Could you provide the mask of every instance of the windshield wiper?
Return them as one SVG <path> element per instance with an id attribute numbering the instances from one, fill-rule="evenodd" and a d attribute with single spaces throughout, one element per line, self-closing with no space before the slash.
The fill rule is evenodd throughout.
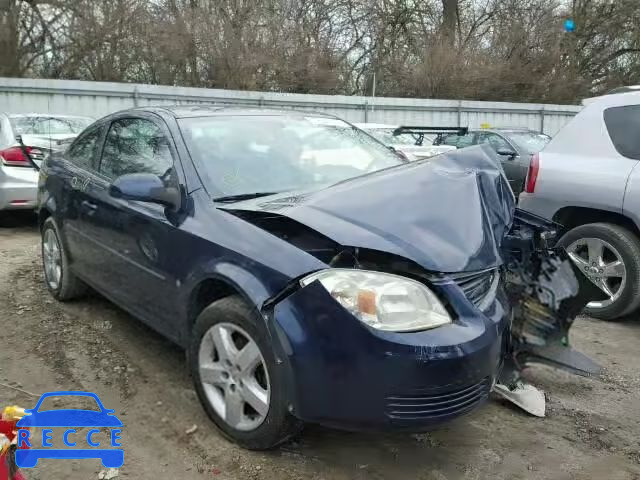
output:
<path id="1" fill-rule="evenodd" d="M 276 191 L 277 192 L 261 192 L 245 193 L 233 195 L 223 196 L 212 199 L 217 202 L 233 202 L 252 199 L 267 196 L 274 195 L 280 193 Z"/>

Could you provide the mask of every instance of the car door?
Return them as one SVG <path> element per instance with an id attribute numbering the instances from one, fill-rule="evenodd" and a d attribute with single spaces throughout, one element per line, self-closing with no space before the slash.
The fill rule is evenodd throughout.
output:
<path id="1" fill-rule="evenodd" d="M 501 163 L 511 187 L 516 196 L 523 190 L 530 159 L 528 155 L 526 159 L 517 152 L 516 148 L 504 137 L 494 132 L 479 132 L 477 144 L 488 144 L 496 153 L 499 151 L 511 151 L 515 155 L 499 155 Z"/>
<path id="2" fill-rule="evenodd" d="M 96 255 L 95 245 L 89 240 L 95 235 L 90 230 L 93 223 L 87 223 L 88 216 L 92 215 L 91 183 L 97 181 L 97 158 L 102 145 L 104 130 L 104 123 L 92 127 L 81 134 L 61 157 L 51 156 L 49 167 L 51 171 L 48 188 L 52 193 L 57 203 L 57 219 L 70 259 L 70 266 L 77 275 L 91 283 L 95 280 L 94 275 L 102 268 L 100 255 Z"/>
<path id="3" fill-rule="evenodd" d="M 175 147 L 162 120 L 151 117 L 127 117 L 114 120 L 107 129 L 98 170 L 100 181 L 91 184 L 91 194 L 93 201 L 91 219 L 95 243 L 99 247 L 104 263 L 100 276 L 100 285 L 104 293 L 139 317 L 151 321 L 153 327 L 172 337 L 171 321 L 177 315 L 176 300 L 178 284 L 172 260 L 172 250 L 180 247 L 171 240 L 177 227 L 169 221 L 162 205 L 112 197 L 109 193 L 110 184 L 119 176 L 135 173 L 151 173 L 159 176 L 168 183 L 179 183 L 175 159 Z"/>

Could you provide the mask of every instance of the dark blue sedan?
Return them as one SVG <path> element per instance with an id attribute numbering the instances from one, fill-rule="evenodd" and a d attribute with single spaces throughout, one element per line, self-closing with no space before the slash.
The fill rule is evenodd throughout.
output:
<path id="1" fill-rule="evenodd" d="M 319 114 L 195 106 L 132 109 L 103 118 L 84 131 L 64 154 L 53 155 L 44 163 L 39 183 L 39 209 L 45 279 L 52 296 L 65 302 L 91 287 L 186 349 L 197 393 L 209 416 L 226 435 L 247 448 L 260 449 L 276 446 L 298 432 L 303 422 L 314 422 L 341 428 L 371 430 L 392 429 L 422 430 L 475 409 L 486 399 L 499 374 L 515 381 L 521 364 L 534 358 L 554 364 L 541 350 L 547 339 L 562 339 L 583 303 L 575 300 L 580 282 L 565 258 L 548 252 L 544 243 L 553 236 L 553 225 L 516 211 L 510 187 L 492 152 L 479 147 L 440 156 L 437 161 L 408 163 L 359 129 L 334 117 Z M 539 272 L 545 273 L 545 290 L 539 287 Z"/>

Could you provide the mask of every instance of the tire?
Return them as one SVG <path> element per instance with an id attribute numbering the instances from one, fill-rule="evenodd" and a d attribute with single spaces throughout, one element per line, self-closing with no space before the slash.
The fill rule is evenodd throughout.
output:
<path id="1" fill-rule="evenodd" d="M 43 224 L 41 234 L 41 248 L 43 263 L 43 270 L 45 277 L 45 283 L 50 293 L 56 300 L 63 301 L 68 301 L 80 297 L 87 291 L 87 285 L 74 275 L 69 266 L 69 257 L 60 239 L 59 231 L 52 217 L 48 217 Z M 60 278 L 55 284 L 50 280 L 46 265 L 46 251 L 45 240 L 51 234 L 58 244 L 59 254 Z"/>
<path id="2" fill-rule="evenodd" d="M 625 284 L 622 288 L 619 297 L 607 306 L 585 308 L 585 313 L 596 318 L 609 321 L 623 320 L 625 316 L 637 309 L 640 304 L 640 241 L 636 235 L 627 229 L 617 225 L 605 223 L 595 223 L 579 226 L 569 231 L 559 240 L 558 245 L 567 249 L 573 244 L 581 239 L 594 238 L 606 242 L 616 249 L 620 256 L 626 272 Z"/>
<path id="3" fill-rule="evenodd" d="M 214 302 L 202 311 L 195 322 L 188 351 L 188 360 L 196 392 L 207 414 L 223 434 L 229 439 L 243 447 L 252 450 L 264 450 L 274 448 L 290 439 L 301 431 L 303 424 L 289 413 L 285 389 L 284 373 L 281 366 L 277 365 L 271 343 L 261 317 L 238 296 L 230 296 Z M 200 370 L 201 345 L 205 353 L 208 351 L 205 336 L 217 328 L 227 328 L 232 329 L 238 327 L 254 341 L 260 352 L 270 391 L 268 402 L 268 410 L 261 424 L 250 430 L 234 428 L 217 412 L 207 394 L 212 395 L 213 385 L 203 383 Z M 218 395 L 223 394 L 226 400 L 231 385 L 218 388 Z M 213 352 L 214 347 L 212 342 L 211 362 L 218 354 Z M 222 364 L 222 359 L 218 356 L 217 365 Z M 242 381 L 238 381 L 239 389 L 243 388 Z"/>

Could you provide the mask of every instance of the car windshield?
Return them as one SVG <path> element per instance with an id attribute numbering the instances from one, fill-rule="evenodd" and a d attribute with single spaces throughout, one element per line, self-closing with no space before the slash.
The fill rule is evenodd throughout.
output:
<path id="1" fill-rule="evenodd" d="M 191 156 L 198 160 L 212 184 L 225 196 L 239 196 L 265 192 L 280 192 L 324 186 L 404 163 L 403 159 L 358 129 L 338 119 L 322 117 L 297 117 L 273 115 L 233 116 L 226 115 L 209 117 L 180 119 L 179 124 L 185 138 Z"/>
<path id="2" fill-rule="evenodd" d="M 86 117 L 75 117 L 35 116 L 12 116 L 9 119 L 15 134 L 20 135 L 30 134 L 35 135 L 75 134 L 77 134 L 84 130 L 87 126 L 93 122 L 93 119 Z"/>
<path id="3" fill-rule="evenodd" d="M 395 135 L 393 134 L 394 130 L 393 128 L 385 129 L 387 128 L 373 128 L 369 129 L 365 129 L 365 131 L 386 145 L 416 145 L 417 138 L 411 134 L 405 134 Z"/>
<path id="4" fill-rule="evenodd" d="M 521 150 L 529 154 L 535 154 L 542 150 L 551 139 L 551 137 L 545 134 L 533 132 L 511 132 L 506 136 Z"/>

